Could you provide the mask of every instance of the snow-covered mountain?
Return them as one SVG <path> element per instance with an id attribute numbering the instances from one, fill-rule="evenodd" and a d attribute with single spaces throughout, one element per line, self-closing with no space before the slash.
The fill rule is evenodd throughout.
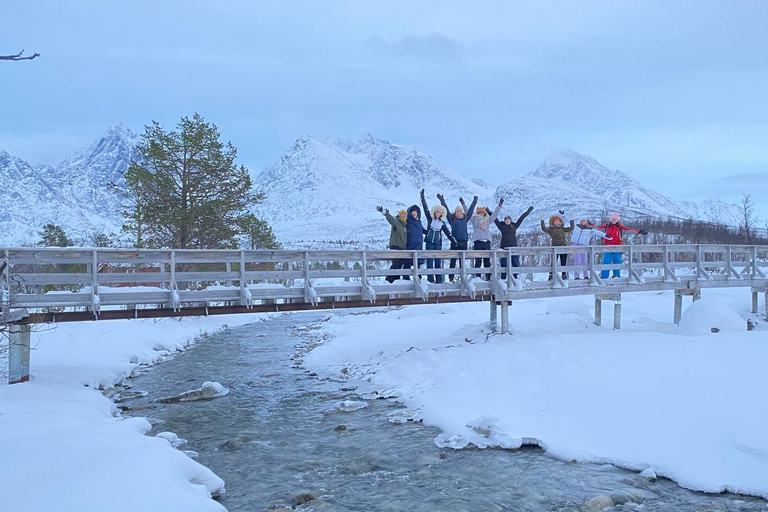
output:
<path id="1" fill-rule="evenodd" d="M 0 150 L 0 245 L 33 245 L 39 238 L 39 233 L 45 224 L 51 222 L 62 226 L 70 237 L 79 241 L 85 241 L 97 233 L 119 232 L 121 223 L 119 198 L 109 186 L 110 182 L 120 184 L 121 173 L 129 164 L 138 136 L 122 124 L 109 129 L 95 142 L 54 167 L 42 165 L 33 166 Z"/>
<path id="2" fill-rule="evenodd" d="M 366 133 L 358 142 L 337 138 L 320 140 L 304 135 L 273 165 L 262 172 L 255 180 L 255 187 L 265 193 L 266 201 L 256 207 L 256 213 L 271 224 L 278 238 L 290 245 L 297 241 L 318 243 L 343 240 L 378 245 L 389 230 L 386 220 L 374 208 L 380 204 L 394 212 L 420 202 L 419 195 L 421 189 L 425 187 L 429 206 L 437 204 L 436 193 L 443 191 L 451 204 L 458 204 L 458 196 L 463 195 L 469 202 L 474 194 L 484 198 L 492 195 L 493 190 L 477 184 L 440 165 L 417 148 L 399 146 Z"/>
<path id="3" fill-rule="evenodd" d="M 562 208 L 580 217 L 599 219 L 612 211 L 619 211 L 625 218 L 666 217 L 705 219 L 738 225 L 736 207 L 719 200 L 697 203 L 675 200 L 646 187 L 635 179 L 619 171 L 608 169 L 592 158 L 568 150 L 551 157 L 529 174 L 496 187 L 477 179 L 471 180 L 440 164 L 417 148 L 402 146 L 365 134 L 359 141 L 335 137 L 322 140 L 303 135 L 273 164 L 255 178 L 255 188 L 266 193 L 266 201 L 254 207 L 254 212 L 271 224 L 279 240 L 288 247 L 333 247 L 344 241 L 344 247 L 386 247 L 389 231 L 386 221 L 374 208 L 379 204 L 394 212 L 419 202 L 419 190 L 425 187 L 429 206 L 437 204 L 436 193 L 444 193 L 450 207 L 457 207 L 459 195 L 470 202 L 473 195 L 479 196 L 481 205 L 493 206 L 501 196 L 506 198 L 502 214 L 515 218 L 531 204 L 538 210 L 526 221 L 524 228 L 536 227 L 539 213 L 550 214 Z M 29 245 L 35 243 L 44 224 L 52 221 L 64 227 L 70 237 L 84 243 L 97 232 L 118 233 L 121 224 L 120 201 L 110 184 L 121 184 L 122 171 L 128 166 L 139 137 L 124 125 L 117 125 L 110 128 L 95 142 L 54 167 L 33 166 L 0 150 L 0 245 Z"/>
<path id="4" fill-rule="evenodd" d="M 539 188 L 540 183 L 536 178 L 552 183 L 565 183 L 575 188 L 573 195 L 563 191 L 557 194 L 544 192 L 543 200 L 545 205 L 547 195 L 553 198 L 560 196 L 563 206 L 590 214 L 603 213 L 607 210 L 618 211 L 629 217 L 669 217 L 683 219 L 689 218 L 738 224 L 738 215 L 734 206 L 719 200 L 709 200 L 701 204 L 673 199 L 643 185 L 637 180 L 618 170 L 610 170 L 591 157 L 568 150 L 557 154 L 544 161 L 539 167 L 524 177 L 500 187 L 502 189 L 529 184 L 532 190 Z"/>

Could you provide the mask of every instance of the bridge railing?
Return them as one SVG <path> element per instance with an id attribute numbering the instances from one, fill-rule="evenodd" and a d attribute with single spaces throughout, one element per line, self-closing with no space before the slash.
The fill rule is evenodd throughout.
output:
<path id="1" fill-rule="evenodd" d="M 747 286 L 765 287 L 768 271 L 768 246 L 704 245 L 642 245 L 575 247 L 525 247 L 487 251 L 349 251 L 239 250 L 142 250 L 87 248 L 0 248 L 2 274 L 0 278 L 0 297 L 4 313 L 17 307 L 40 311 L 84 308 L 97 316 L 103 308 L 180 308 L 202 305 L 223 304 L 250 307 L 257 304 L 359 300 L 372 302 L 384 298 L 465 297 L 467 301 L 492 295 L 497 300 L 567 295 L 594 294 L 649 289 L 675 289 L 695 287 Z M 621 263 L 603 263 L 605 253 L 622 253 Z M 564 279 L 562 273 L 589 272 L 585 280 Z M 587 265 L 575 265 L 571 254 L 587 253 Z M 603 278 L 604 273 L 621 272 L 620 278 Z M 559 265 L 561 254 L 569 255 L 566 266 Z M 458 263 L 457 268 L 447 268 L 452 258 Z M 428 268 L 436 259 L 441 260 L 438 268 Z M 391 261 L 399 260 L 398 268 L 390 269 Z M 392 283 L 385 282 L 386 277 L 397 279 Z M 518 257 L 521 266 L 512 266 Z"/>

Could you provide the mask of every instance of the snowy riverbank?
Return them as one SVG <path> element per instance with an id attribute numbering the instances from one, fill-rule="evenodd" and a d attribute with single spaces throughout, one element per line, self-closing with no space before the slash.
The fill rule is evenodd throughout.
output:
<path id="1" fill-rule="evenodd" d="M 350 380 L 362 394 L 382 390 L 406 404 L 414 416 L 444 431 L 435 441 L 438 445 L 459 448 L 469 445 L 515 448 L 524 442 L 538 442 L 549 454 L 560 459 L 606 463 L 671 478 L 686 488 L 710 492 L 730 491 L 768 497 L 768 406 L 763 395 L 768 387 L 768 323 L 759 319 L 757 329 L 747 332 L 750 301 L 749 289 L 704 290 L 704 298 L 692 306 L 686 299 L 683 322 L 679 328 L 672 323 L 672 292 L 625 294 L 623 304 L 622 331 L 610 330 L 607 310 L 603 328 L 592 325 L 591 297 L 519 301 L 510 308 L 511 335 L 490 335 L 487 331 L 488 304 L 417 306 L 394 311 L 332 318 L 324 327 L 331 339 L 304 357 L 305 366 L 323 376 Z"/>
<path id="2" fill-rule="evenodd" d="M 115 386 L 145 365 L 155 364 L 191 346 L 196 338 L 225 328 L 265 319 L 265 315 L 232 315 L 216 317 L 152 320 L 122 320 L 58 325 L 54 329 L 44 326 L 32 334 L 31 382 L 12 386 L 0 385 L 0 439 L 4 440 L 0 456 L 0 481 L 4 490 L 3 506 L 10 510 L 76 512 L 96 511 L 201 512 L 225 510 L 210 495 L 224 490 L 224 482 L 211 471 L 175 448 L 165 439 L 143 435 L 150 430 L 150 422 L 141 418 L 121 419 L 114 403 L 97 390 Z"/>

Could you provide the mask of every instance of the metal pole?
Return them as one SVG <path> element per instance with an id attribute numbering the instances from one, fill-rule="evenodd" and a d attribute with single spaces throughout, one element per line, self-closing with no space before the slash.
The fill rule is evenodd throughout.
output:
<path id="1" fill-rule="evenodd" d="M 498 319 L 497 314 L 498 314 L 496 302 L 492 297 L 489 302 L 490 306 L 490 328 L 491 332 L 498 332 Z"/>
<path id="2" fill-rule="evenodd" d="M 509 301 L 501 301 L 501 333 L 504 334 L 508 333 L 509 329 L 509 315 L 508 317 Z"/>
<path id="3" fill-rule="evenodd" d="M 602 302 L 599 296 L 595 294 L 595 319 L 594 323 L 597 327 L 602 325 Z"/>
<path id="4" fill-rule="evenodd" d="M 673 320 L 676 325 L 680 325 L 682 313 L 682 308 L 683 298 L 679 291 L 675 291 L 674 300 L 674 315 Z"/>
<path id="5" fill-rule="evenodd" d="M 9 330 L 9 384 L 14 384 L 29 381 L 30 351 L 30 340 L 31 326 L 28 324 L 11 324 Z"/>

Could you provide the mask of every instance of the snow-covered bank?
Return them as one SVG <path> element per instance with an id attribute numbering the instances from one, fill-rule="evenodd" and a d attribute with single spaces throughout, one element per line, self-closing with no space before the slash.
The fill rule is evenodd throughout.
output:
<path id="1" fill-rule="evenodd" d="M 768 385 L 768 324 L 759 319 L 757 329 L 747 332 L 746 319 L 758 317 L 749 313 L 750 290 L 704 290 L 704 298 L 686 310 L 680 329 L 672 323 L 673 293 L 624 294 L 622 331 L 592 325 L 590 297 L 518 301 L 509 309 L 513 334 L 488 336 L 488 304 L 416 306 L 383 313 L 332 318 L 325 327 L 331 339 L 304 357 L 305 366 L 323 376 L 354 380 L 361 394 L 383 389 L 403 402 L 418 417 L 444 431 L 435 441 L 439 445 L 460 448 L 468 445 L 514 447 L 536 440 L 550 455 L 563 459 L 607 463 L 639 471 L 650 469 L 689 488 L 709 492 L 731 491 L 768 497 L 768 404 L 764 395 Z"/>
<path id="2" fill-rule="evenodd" d="M 211 494 L 224 491 L 224 482 L 211 471 L 172 446 L 167 439 L 144 435 L 150 428 L 149 422 L 141 418 L 121 419 L 115 405 L 97 389 L 113 387 L 144 365 L 154 364 L 190 346 L 197 337 L 215 332 L 227 326 L 240 325 L 262 319 L 264 315 L 231 315 L 217 317 L 152 320 L 122 320 L 65 324 L 32 333 L 31 382 L 0 387 L 0 439 L 4 440 L 0 456 L 0 478 L 4 509 L 30 511 L 138 511 L 157 512 L 223 511 L 223 507 L 211 498 Z"/>

